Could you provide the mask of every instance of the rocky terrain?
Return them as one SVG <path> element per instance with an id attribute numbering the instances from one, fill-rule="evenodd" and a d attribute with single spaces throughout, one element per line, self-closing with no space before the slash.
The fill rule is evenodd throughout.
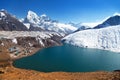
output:
<path id="1" fill-rule="evenodd" d="M 23 31 L 6 31 L 8 32 L 4 31 L 0 31 L 0 47 L 1 47 L 0 49 L 1 53 L 8 53 L 12 59 L 16 59 L 21 57 L 28 56 L 34 53 L 40 49 L 53 46 L 58 46 L 62 44 L 60 40 L 62 40 L 60 39 L 64 36 L 63 34 L 59 34 L 55 32 L 36 32 L 32 31 L 34 32 L 30 31 L 32 32 L 25 31 L 27 32 Z"/>
<path id="2" fill-rule="evenodd" d="M 5 10 L 1 10 L 0 13 L 0 31 L 22 31 L 20 30 L 25 31 L 27 31 L 28 30 L 24 24 L 20 22 L 17 18 L 13 16 L 6 11 Z"/>

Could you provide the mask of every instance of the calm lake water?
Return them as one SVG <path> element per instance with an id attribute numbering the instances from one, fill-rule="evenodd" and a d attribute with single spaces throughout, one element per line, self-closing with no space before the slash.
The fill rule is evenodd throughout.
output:
<path id="1" fill-rule="evenodd" d="M 43 49 L 39 51 L 35 54 L 31 56 L 19 59 L 14 62 L 14 66 L 19 67 L 17 68 L 30 69 L 39 71 L 48 72 L 60 71 L 71 72 L 83 72 L 100 71 L 102 70 L 109 71 L 120 69 L 120 54 L 118 53 L 111 52 L 109 51 L 94 49 L 81 48 L 69 45 L 62 45 L 64 46 L 60 46 L 48 48 Z"/>

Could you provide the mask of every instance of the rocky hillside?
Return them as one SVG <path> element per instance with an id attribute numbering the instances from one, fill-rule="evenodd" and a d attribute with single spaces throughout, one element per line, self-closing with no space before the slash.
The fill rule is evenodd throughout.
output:
<path id="1" fill-rule="evenodd" d="M 1 10 L 0 13 L 0 31 L 27 31 L 28 30 L 24 24 L 19 21 L 19 20 L 10 14 L 6 11 L 5 10 Z"/>
<path id="2" fill-rule="evenodd" d="M 4 53 L 9 53 L 11 58 L 13 59 L 22 57 L 30 55 L 34 53 L 39 50 L 39 49 L 53 46 L 57 46 L 62 44 L 61 41 L 61 37 L 62 39 L 64 35 L 63 34 L 59 34 L 55 32 L 38 32 L 30 31 L 32 32 L 25 31 L 27 32 L 23 31 L 6 31 L 8 32 L 4 31 L 0 31 L 0 42 L 1 52 L 2 54 L 5 50 L 6 52 Z"/>
<path id="3" fill-rule="evenodd" d="M 14 59 L 30 55 L 34 53 L 38 50 L 42 48 L 44 48 L 52 46 L 57 46 L 62 44 L 61 42 L 61 38 L 63 38 L 67 33 L 63 34 L 65 33 L 60 32 L 53 28 L 50 29 L 52 30 L 48 30 L 42 27 L 49 27 L 54 25 L 51 25 L 54 21 L 50 19 L 45 15 L 40 16 L 40 17 L 35 13 L 31 11 L 29 11 L 27 16 L 25 20 L 23 21 L 25 22 L 24 24 L 17 19 L 17 18 L 10 14 L 5 10 L 1 10 L 0 13 L 0 51 L 1 53 L 5 53 L 10 54 L 10 58 Z M 70 26 L 60 30 L 65 30 L 69 31 L 69 27 L 72 27 Z M 9 56 L 7 56 L 6 59 L 4 58 L 1 60 L 8 60 L 9 58 Z M 57 29 L 60 29 L 58 28 L 60 27 L 56 26 Z M 60 26 L 62 27 L 66 24 L 62 25 Z M 49 23 L 50 23 L 50 25 L 46 24 Z M 42 25 L 42 26 L 41 28 L 40 25 Z"/>

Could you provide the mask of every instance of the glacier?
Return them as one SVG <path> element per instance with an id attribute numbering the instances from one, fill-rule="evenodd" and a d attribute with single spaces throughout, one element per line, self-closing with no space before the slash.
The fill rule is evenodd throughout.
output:
<path id="1" fill-rule="evenodd" d="M 109 50 L 115 52 L 120 52 L 120 25 L 115 25 L 117 26 L 111 26 L 104 28 L 96 29 L 92 29 L 81 31 L 79 31 L 75 33 L 69 35 L 62 39 L 63 42 L 69 44 L 76 46 L 87 48 L 94 48 L 98 49 Z"/>

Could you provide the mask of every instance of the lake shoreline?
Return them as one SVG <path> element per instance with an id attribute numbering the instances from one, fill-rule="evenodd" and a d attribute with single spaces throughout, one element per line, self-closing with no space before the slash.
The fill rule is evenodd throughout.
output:
<path id="1" fill-rule="evenodd" d="M 62 45 L 64 46 L 59 46 L 42 49 L 33 55 L 31 56 L 25 57 L 21 59 L 15 61 L 14 64 L 16 67 L 26 69 L 30 69 L 45 72 L 47 72 L 62 71 L 67 72 L 86 72 L 103 71 L 110 71 L 119 70 L 120 68 L 120 66 L 118 62 L 119 60 L 120 54 L 117 54 L 112 52 L 96 49 L 92 49 L 80 48 L 68 45 Z M 116 61 L 112 59 L 117 59 L 117 61 Z M 102 61 L 101 59 L 102 57 Z M 38 66 L 35 66 L 36 65 Z M 112 65 L 114 66 L 111 66 Z"/>
<path id="2" fill-rule="evenodd" d="M 64 80 L 62 79 L 69 80 L 75 80 L 73 79 L 80 80 L 78 79 L 87 80 L 117 80 L 117 79 L 119 80 L 120 79 L 120 75 L 119 77 L 120 73 L 118 72 L 111 72 L 113 71 L 109 72 L 102 71 L 90 72 L 58 72 L 60 71 L 56 72 L 43 72 L 32 70 L 16 68 L 12 65 L 8 65 L 10 66 L 6 65 L 8 66 L 2 68 L 1 66 L 0 69 L 0 79 L 12 80 L 16 79 L 17 80 L 22 80 L 20 79 L 26 80 L 24 79 L 34 80 L 36 79 L 37 80 L 41 79 L 46 80 L 56 80 L 54 79 L 59 80 Z M 34 53 L 28 56 L 31 56 L 35 54 L 40 50 L 43 50 L 41 49 L 38 50 Z M 63 45 L 58 45 L 61 46 Z M 26 57 L 28 57 L 27 55 Z"/>
<path id="3" fill-rule="evenodd" d="M 63 46 L 63 44 L 58 44 L 60 45 L 53 46 L 42 48 L 35 48 L 34 51 L 26 56 L 23 56 L 12 59 L 14 61 L 22 58 L 31 56 L 35 54 L 39 51 L 43 49 L 48 48 L 60 46 Z"/>

